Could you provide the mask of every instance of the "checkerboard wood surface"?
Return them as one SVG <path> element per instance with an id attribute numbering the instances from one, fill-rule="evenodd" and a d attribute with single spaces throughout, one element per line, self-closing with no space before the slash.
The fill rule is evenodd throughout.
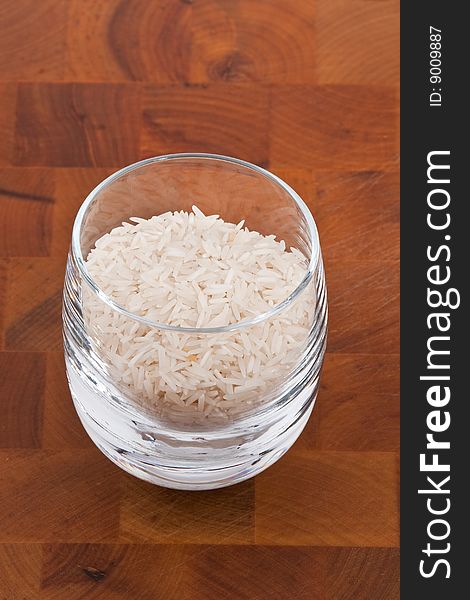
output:
<path id="1" fill-rule="evenodd" d="M 398 224 L 398 1 L 389 0 L 0 0 L 0 599 L 272 600 L 394 600 L 398 598 Z M 164 490 L 132 478 L 107 461 L 88 439 L 74 412 L 65 380 L 61 346 L 60 304 L 65 262 L 74 215 L 86 194 L 111 171 L 147 156 L 179 151 L 206 151 L 237 156 L 267 167 L 288 181 L 307 201 L 317 221 L 323 246 L 330 300 L 330 338 L 318 404 L 304 434 L 284 458 L 255 479 L 220 491 L 192 493 Z"/>

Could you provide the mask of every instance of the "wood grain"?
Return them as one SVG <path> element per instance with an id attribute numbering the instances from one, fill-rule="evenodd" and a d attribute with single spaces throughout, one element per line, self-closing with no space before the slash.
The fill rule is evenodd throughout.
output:
<path id="1" fill-rule="evenodd" d="M 399 397 L 397 393 L 399 369 L 398 355 L 381 355 L 326 353 L 323 376 L 320 389 L 320 399 L 301 437 L 296 443 L 296 448 L 328 450 L 397 451 L 399 447 Z"/>
<path id="2" fill-rule="evenodd" d="M 328 347 L 330 351 L 369 353 L 397 353 L 399 349 L 398 329 L 399 317 L 399 287 L 397 263 L 393 261 L 354 261 L 346 259 L 340 260 L 331 260 L 326 262 L 326 270 L 329 284 L 330 300 L 329 343 Z"/>
<path id="3" fill-rule="evenodd" d="M 184 86 L 161 88 L 150 84 L 145 86 L 143 105 L 143 119 L 142 150 L 144 155 L 156 155 L 167 152 L 213 152 L 241 157 L 258 164 L 267 164 L 269 155 L 268 138 L 269 101 L 267 92 L 262 89 L 253 89 L 249 86 L 240 84 L 236 85 Z"/>
<path id="4" fill-rule="evenodd" d="M 255 482 L 256 498 L 255 508 L 256 522 L 255 530 L 257 543 L 285 545 L 294 544 L 337 546 L 395 546 L 398 542 L 398 524 L 397 513 L 398 493 L 396 473 L 397 461 L 393 453 L 365 452 L 324 452 L 293 450 L 272 467 L 257 477 Z"/>
<path id="5" fill-rule="evenodd" d="M 330 597 L 336 600 L 371 600 L 396 600 L 400 599 L 399 580 L 399 554 L 398 549 L 392 550 L 385 548 L 356 548 L 348 549 L 336 549 L 329 562 L 328 567 L 326 581 Z"/>
<path id="6" fill-rule="evenodd" d="M 398 600 L 399 301 L 398 106 L 398 0 L 50 0 L 4 0 L 0 2 L 0 468 L 0 600 L 150 599 L 181 600 Z M 319 228 L 329 289 L 330 339 L 317 404 L 304 433 L 285 457 L 254 480 L 216 492 L 187 493 L 160 489 L 130 477 L 109 462 L 89 440 L 73 408 L 64 371 L 60 320 L 63 279 L 73 220 L 80 204 L 93 187 L 116 169 L 146 156 L 183 151 L 217 152 L 239 157 L 269 168 L 290 184 L 309 205 Z"/>
<path id="7" fill-rule="evenodd" d="M 395 261 L 399 259 L 399 247 L 397 243 L 399 236 L 399 205 L 396 200 L 399 196 L 399 172 L 364 171 L 352 172 L 315 170 L 315 196 L 311 203 L 319 229 L 326 259 L 361 259 L 370 261 L 377 260 L 383 261 L 388 260 Z M 348 226 L 343 226 L 346 221 Z"/>
<path id="8" fill-rule="evenodd" d="M 117 599 L 135 597 L 143 600 L 159 598 L 168 598 L 182 600 L 217 600 L 221 598 L 236 598 L 242 600 L 251 600 L 266 598 L 289 598 L 291 593 L 301 600 L 310 600 L 314 598 L 326 598 L 323 594 L 327 565 L 327 555 L 321 550 L 303 547 L 293 548 L 275 548 L 262 546 L 138 545 L 53 544 L 45 546 L 40 599 L 54 600 L 61 599 L 63 591 L 67 590 L 71 598 L 96 598 Z M 97 570 L 103 579 L 97 581 L 92 575 Z"/>
<path id="9" fill-rule="evenodd" d="M 323 84 L 338 83 L 367 84 L 383 84 L 388 85 L 399 80 L 399 30 L 394 25 L 399 17 L 399 0 L 382 0 L 379 5 L 369 0 L 317 0 L 315 4 L 316 10 L 318 69 L 317 68 L 318 81 Z"/>
<path id="10" fill-rule="evenodd" d="M 274 83 L 314 83 L 316 72 L 316 48 L 315 25 L 316 7 L 314 2 L 299 2 L 293 11 L 291 0 L 258 0 L 255 11 L 251 0 L 239 0 L 235 2 L 215 0 L 204 0 L 193 3 L 190 74 L 192 81 L 200 82 L 223 81 L 229 82 L 246 81 L 256 81 Z"/>
<path id="11" fill-rule="evenodd" d="M 43 415 L 43 403 L 45 380 L 44 354 L 40 353 L 18 353 L 0 352 L 0 372 L 8 374 L 0 380 L 0 394 L 3 412 L 0 427 L 0 447 L 7 448 L 33 448 L 41 446 Z"/>
<path id="12" fill-rule="evenodd" d="M 95 186 L 112 173 L 116 169 L 108 168 L 72 168 L 53 169 L 53 174 L 55 185 L 55 195 L 54 210 L 52 220 L 52 233 L 50 247 L 50 256 L 63 257 L 67 254 L 70 244 L 73 223 L 77 212 L 84 199 L 91 192 Z"/>
<path id="13" fill-rule="evenodd" d="M 0 579 L 1 583 L 0 598 L 7 600 L 23 600 L 26 598 L 37 598 L 39 593 L 43 554 L 41 545 L 35 544 L 0 544 Z"/>
<path id="14" fill-rule="evenodd" d="M 8 265 L 9 259 L 0 257 L 0 333 L 2 334 L 0 337 L 0 350 L 4 349 L 4 343 L 3 334 L 5 327 L 5 313 L 6 295 L 7 279 Z"/>
<path id="15" fill-rule="evenodd" d="M 98 84 L 92 85 L 74 84 L 52 84 L 22 83 L 18 85 L 17 109 L 16 142 L 13 162 L 17 165 L 78 166 L 97 166 L 120 165 L 135 161 L 138 157 L 138 150 L 140 127 L 138 117 L 140 106 L 140 89 L 133 86 L 122 84 Z"/>
<path id="16" fill-rule="evenodd" d="M 176 494 L 172 491 L 147 484 L 128 477 L 123 488 L 121 501 L 120 540 L 124 542 L 187 543 L 222 544 L 233 544 L 252 543 L 254 539 L 254 483 L 250 481 L 244 482 L 232 488 L 217 490 L 212 493 L 183 492 Z"/>
<path id="17" fill-rule="evenodd" d="M 338 85 L 272 87 L 272 123 L 270 133 L 270 159 L 273 167 L 309 164 L 313 169 L 372 170 L 383 170 L 396 165 L 398 157 L 397 132 L 397 99 L 393 88 L 380 86 Z"/>
<path id="18" fill-rule="evenodd" d="M 49 81 L 61 79 L 64 72 L 66 48 L 67 13 L 67 0 L 23 0 L 19 2 L 14 0 L 2 0 L 0 8 L 0 30 L 2 34 L 0 38 L 0 78 L 6 80 L 25 80 L 29 79 Z"/>
<path id="19" fill-rule="evenodd" d="M 61 451 L 0 449 L 0 500 L 2 508 L 2 526 L 0 530 L 0 542 L 104 542 L 116 539 L 119 525 L 119 476 L 111 463 L 95 449 Z"/>
<path id="20" fill-rule="evenodd" d="M 328 352 L 324 365 L 321 386 L 323 396 L 329 397 L 338 393 L 351 392 L 360 395 L 367 393 L 397 393 L 399 388 L 399 354 L 358 354 L 336 353 Z"/>
<path id="21" fill-rule="evenodd" d="M 61 323 L 61 308 L 63 281 L 65 262 L 64 258 L 53 260 L 49 258 L 13 258 L 8 262 L 5 306 L 4 345 L 6 350 L 41 351 L 59 350 L 62 346 Z"/>
<path id="22" fill-rule="evenodd" d="M 140 0 L 69 0 L 69 12 L 68 49 L 67 76 L 73 80 L 84 81 L 153 81 L 163 84 L 188 81 L 191 39 L 192 35 L 191 20 L 193 9 L 190 2 L 167 0 L 156 1 Z"/>
<path id="23" fill-rule="evenodd" d="M 397 451 L 399 447 L 399 396 L 395 393 L 389 393 L 385 390 L 379 394 L 368 393 L 356 394 L 349 392 L 339 393 L 333 398 L 329 398 L 318 405 L 318 417 L 320 422 L 317 431 L 317 444 L 320 449 L 343 450 L 362 450 Z"/>
<path id="24" fill-rule="evenodd" d="M 16 84 L 10 82 L 6 83 L 0 81 L 0 165 L 10 164 L 12 156 L 14 144 L 16 105 L 16 100 L 17 88 Z"/>
<path id="25" fill-rule="evenodd" d="M 20 169 L 12 168 L 0 169 L 0 221 L 6 223 L 17 222 L 15 227 L 5 227 L 0 242 L 0 256 L 48 256 L 50 251 L 52 213 L 54 205 L 54 182 L 52 174 L 46 169 L 30 168 L 26 178 Z"/>

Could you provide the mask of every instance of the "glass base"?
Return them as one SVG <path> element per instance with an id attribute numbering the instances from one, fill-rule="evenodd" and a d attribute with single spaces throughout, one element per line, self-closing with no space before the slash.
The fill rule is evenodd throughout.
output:
<path id="1" fill-rule="evenodd" d="M 257 475 L 275 462 L 293 445 L 305 426 L 315 402 L 311 392 L 316 392 L 316 385 L 305 387 L 292 402 L 292 408 L 285 417 L 267 427 L 261 426 L 254 431 L 244 433 L 234 430 L 201 433 L 177 432 L 182 436 L 176 440 L 175 434 L 156 427 L 149 434 L 149 428 L 121 414 L 117 419 L 115 408 L 104 399 L 101 392 L 92 388 L 68 361 L 67 372 L 75 408 L 86 431 L 98 448 L 112 461 L 122 469 L 139 478 L 162 487 L 190 490 L 207 490 L 230 486 Z M 112 421 L 113 426 L 111 432 L 109 426 Z"/>
<path id="2" fill-rule="evenodd" d="M 233 466 L 214 469 L 174 467 L 165 467 L 149 462 L 149 458 L 135 453 L 127 453 L 123 455 L 120 449 L 102 439 L 94 428 L 92 421 L 79 413 L 82 424 L 90 437 L 107 458 L 125 471 L 138 478 L 162 487 L 185 490 L 208 490 L 226 487 L 236 484 L 257 475 L 275 463 L 293 444 L 299 436 L 308 420 L 309 414 L 306 414 L 304 418 L 292 432 L 281 448 L 274 449 L 256 460 Z"/>

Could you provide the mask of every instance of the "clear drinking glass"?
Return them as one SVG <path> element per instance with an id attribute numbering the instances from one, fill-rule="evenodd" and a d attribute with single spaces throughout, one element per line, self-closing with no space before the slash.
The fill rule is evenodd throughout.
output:
<path id="1" fill-rule="evenodd" d="M 174 154 L 144 160 L 129 166 L 108 177 L 91 192 L 79 210 L 74 224 L 65 280 L 63 310 L 65 356 L 68 380 L 75 406 L 84 427 L 97 446 L 116 464 L 133 475 L 162 486 L 184 489 L 210 489 L 231 485 L 255 475 L 272 464 L 293 444 L 306 424 L 315 403 L 326 341 L 327 306 L 325 281 L 317 229 L 309 209 L 293 189 L 276 176 L 257 166 L 234 158 L 205 154 Z M 244 218 L 247 227 L 266 235 L 274 234 L 289 247 L 296 247 L 305 257 L 305 272 L 301 283 L 284 301 L 266 312 L 224 327 L 186 328 L 155 322 L 118 305 L 103 292 L 87 271 L 86 257 L 98 238 L 131 217 L 147 218 L 169 211 L 190 210 L 194 203 L 207 215 L 217 213 L 227 222 L 238 223 Z M 248 333 L 253 334 L 294 310 L 297 302 L 307 300 L 312 303 L 308 332 L 282 367 L 276 365 L 264 374 L 269 382 L 263 389 L 249 389 L 227 414 L 213 414 L 211 418 L 169 406 L 152 388 L 145 393 L 135 391 L 132 380 L 125 376 L 130 358 L 119 355 L 119 341 L 130 336 L 154 336 L 163 345 L 167 343 L 194 350 L 192 357 L 196 364 L 203 361 L 204 349 L 208 347 L 238 348 L 235 341 Z M 111 318 L 115 328 L 105 330 L 89 316 L 97 310 Z M 245 347 L 245 360 L 255 359 Z M 208 389 L 209 383 L 200 381 Z"/>

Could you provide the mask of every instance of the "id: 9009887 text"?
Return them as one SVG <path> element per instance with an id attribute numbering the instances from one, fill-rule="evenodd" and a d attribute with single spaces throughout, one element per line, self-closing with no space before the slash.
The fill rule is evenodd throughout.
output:
<path id="1" fill-rule="evenodd" d="M 429 80 L 432 86 L 430 95 L 429 96 L 429 105 L 432 107 L 440 107 L 442 104 L 442 90 L 441 86 L 442 78 L 441 59 L 442 55 L 441 50 L 442 46 L 441 39 L 442 39 L 441 30 L 430 25 L 429 32 Z"/>

